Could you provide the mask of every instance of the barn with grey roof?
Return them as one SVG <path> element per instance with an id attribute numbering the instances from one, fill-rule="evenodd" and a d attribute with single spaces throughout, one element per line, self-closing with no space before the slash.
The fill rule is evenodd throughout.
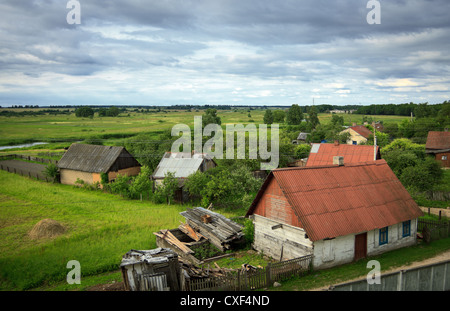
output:
<path id="1" fill-rule="evenodd" d="M 58 163 L 58 167 L 60 171 L 61 183 L 74 185 L 78 179 L 88 184 L 93 184 L 97 182 L 101 183 L 101 174 L 107 174 L 109 181 L 113 181 L 119 175 L 137 176 L 140 172 L 141 165 L 124 147 L 82 144 L 73 143 L 69 148 Z"/>

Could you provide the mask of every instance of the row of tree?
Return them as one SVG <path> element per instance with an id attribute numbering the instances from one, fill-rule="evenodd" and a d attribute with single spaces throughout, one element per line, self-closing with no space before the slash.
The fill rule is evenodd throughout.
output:
<path id="1" fill-rule="evenodd" d="M 98 112 L 99 117 L 109 116 L 114 117 L 118 116 L 122 110 L 115 106 L 114 106 L 107 108 L 102 107 L 95 109 L 91 107 L 87 106 L 83 106 L 76 109 L 75 112 L 76 117 L 91 118 L 95 117 L 94 116 L 95 112 Z"/>
<path id="2" fill-rule="evenodd" d="M 444 101 L 443 103 L 432 105 L 425 103 L 416 104 L 412 102 L 408 103 L 398 104 L 385 104 L 383 105 L 377 104 L 365 106 L 359 106 L 354 113 L 358 114 L 369 115 L 389 115 L 410 116 L 412 115 L 418 118 L 427 117 L 437 117 L 442 108 L 446 107 L 445 109 L 449 110 L 450 101 Z"/>

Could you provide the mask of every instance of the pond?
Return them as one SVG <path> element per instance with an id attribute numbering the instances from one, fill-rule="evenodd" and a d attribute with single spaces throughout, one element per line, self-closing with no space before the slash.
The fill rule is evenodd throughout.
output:
<path id="1" fill-rule="evenodd" d="M 34 142 L 36 143 L 31 143 L 18 145 L 10 146 L 0 146 L 0 150 L 4 150 L 8 149 L 19 148 L 31 147 L 37 145 L 48 144 L 45 142 Z"/>

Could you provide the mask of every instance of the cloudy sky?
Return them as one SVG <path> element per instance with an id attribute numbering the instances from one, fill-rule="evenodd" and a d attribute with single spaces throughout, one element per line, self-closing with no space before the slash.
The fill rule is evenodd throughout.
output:
<path id="1" fill-rule="evenodd" d="M 367 8 L 368 0 L 122 0 L 80 0 L 80 24 L 69 24 L 66 18 L 72 7 L 66 8 L 68 0 L 1 0 L 0 5 L 0 106 L 7 107 L 13 105 L 159 105 L 186 104 L 273 105 L 306 105 L 317 104 L 380 104 L 412 102 L 439 103 L 450 98 L 450 0 L 380 0 L 380 24 L 368 24 L 367 17 L 373 7 Z"/>

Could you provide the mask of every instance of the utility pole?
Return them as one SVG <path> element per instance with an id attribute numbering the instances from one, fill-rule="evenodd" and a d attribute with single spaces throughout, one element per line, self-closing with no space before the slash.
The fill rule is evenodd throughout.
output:
<path id="1" fill-rule="evenodd" d="M 374 161 L 376 160 L 377 156 L 377 146 L 376 133 L 376 129 L 375 125 L 376 123 L 377 122 L 373 121 L 374 137 Z"/>

